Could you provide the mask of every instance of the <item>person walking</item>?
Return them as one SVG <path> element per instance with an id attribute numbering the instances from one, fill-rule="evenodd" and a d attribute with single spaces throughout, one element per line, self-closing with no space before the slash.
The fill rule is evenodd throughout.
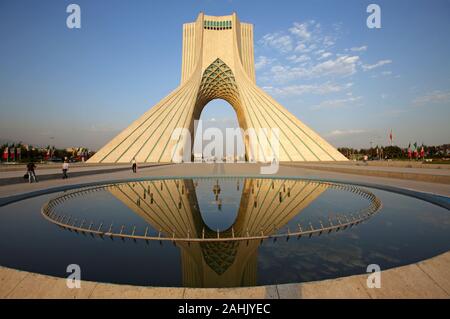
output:
<path id="1" fill-rule="evenodd" d="M 132 161 L 132 169 L 133 173 L 136 173 L 137 171 L 137 164 L 135 158 L 133 158 Z"/>
<path id="2" fill-rule="evenodd" d="M 27 172 L 29 183 L 32 183 L 32 179 L 34 179 L 34 182 L 37 182 L 37 180 L 35 172 L 36 166 L 33 162 L 29 162 L 27 165 Z"/>
<path id="3" fill-rule="evenodd" d="M 62 178 L 64 179 L 68 178 L 67 172 L 69 168 L 69 164 L 67 160 L 65 160 L 62 166 L 62 170 L 63 174 Z"/>

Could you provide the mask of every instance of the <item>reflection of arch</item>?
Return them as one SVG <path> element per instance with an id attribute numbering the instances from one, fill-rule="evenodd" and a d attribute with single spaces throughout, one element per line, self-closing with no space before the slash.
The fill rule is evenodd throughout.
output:
<path id="1" fill-rule="evenodd" d="M 192 138 L 194 121 L 199 115 L 206 103 L 213 99 L 219 98 L 228 101 L 235 109 L 239 123 L 243 129 L 253 129 L 259 133 L 262 129 L 278 128 L 279 132 L 279 152 L 278 157 L 280 161 L 343 161 L 347 159 L 332 146 L 256 85 L 253 46 L 253 25 L 246 23 L 241 23 L 235 13 L 230 16 L 218 17 L 205 15 L 201 12 L 195 22 L 184 24 L 183 29 L 182 75 L 180 85 L 102 148 L 88 161 L 93 162 L 130 162 L 134 157 L 139 162 L 172 162 L 174 153 L 179 154 L 189 143 L 187 134 L 174 139 L 171 134 L 178 128 L 189 130 Z M 276 148 L 270 135 L 263 131 L 262 135 L 245 137 L 246 157 L 259 161 L 270 161 L 274 154 L 272 148 Z M 217 23 L 227 21 L 231 23 L 231 27 L 223 28 L 204 27 L 206 21 Z"/>
<path id="2" fill-rule="evenodd" d="M 191 237 L 201 237 L 204 228 L 206 237 L 213 237 L 217 235 L 213 230 L 208 229 L 202 219 L 196 195 L 194 182 L 190 180 L 164 180 L 156 181 L 135 182 L 115 185 L 107 188 L 111 193 L 144 219 L 156 229 L 160 229 L 170 237 L 174 231 L 176 237 L 185 237 L 188 230 Z M 220 236 L 230 236 L 230 232 L 234 231 L 236 236 L 247 233 L 251 235 L 261 233 L 267 234 L 284 227 L 289 221 L 318 197 L 328 187 L 324 184 L 312 183 L 306 181 L 255 179 L 245 179 L 238 213 L 232 228 L 223 231 Z M 183 281 L 185 286 L 202 286 L 206 287 L 252 285 L 256 284 L 257 249 L 260 243 L 256 241 L 239 241 L 235 242 L 213 242 L 191 243 L 179 242 L 182 258 Z M 153 193 L 154 203 L 150 204 L 150 197 L 145 194 Z M 279 201 L 280 191 L 283 195 L 283 201 Z"/>

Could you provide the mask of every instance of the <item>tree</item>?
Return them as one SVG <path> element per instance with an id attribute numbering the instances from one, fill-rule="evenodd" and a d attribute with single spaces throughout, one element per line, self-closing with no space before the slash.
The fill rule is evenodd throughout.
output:
<path id="1" fill-rule="evenodd" d="M 401 158 L 403 157 L 402 150 L 400 147 L 396 146 L 388 146 L 384 148 L 384 154 L 385 158 L 393 159 L 396 158 Z"/>

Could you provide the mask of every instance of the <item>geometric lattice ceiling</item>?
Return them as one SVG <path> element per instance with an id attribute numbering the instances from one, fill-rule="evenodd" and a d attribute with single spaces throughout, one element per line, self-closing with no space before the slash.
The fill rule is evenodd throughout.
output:
<path id="1" fill-rule="evenodd" d="M 239 104 L 239 95 L 235 79 L 232 70 L 220 59 L 218 58 L 206 68 L 203 74 L 197 101 L 205 104 L 214 99 L 222 99 L 227 101 L 231 104 Z"/>

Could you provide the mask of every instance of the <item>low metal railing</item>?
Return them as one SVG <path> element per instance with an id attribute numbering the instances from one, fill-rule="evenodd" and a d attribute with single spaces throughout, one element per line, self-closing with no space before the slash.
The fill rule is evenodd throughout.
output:
<path id="1" fill-rule="evenodd" d="M 120 225 L 119 230 L 115 229 L 113 223 L 105 224 L 102 222 L 96 224 L 92 221 L 87 221 L 85 218 L 80 220 L 71 216 L 56 214 L 55 209 L 58 205 L 71 198 L 105 189 L 113 186 L 109 185 L 97 186 L 78 190 L 67 193 L 50 200 L 42 207 L 41 212 L 42 216 L 50 222 L 62 228 L 76 232 L 105 237 L 151 241 L 192 242 L 212 242 L 262 240 L 284 238 L 288 239 L 293 238 L 310 237 L 314 235 L 320 235 L 323 233 L 337 232 L 359 224 L 367 220 L 381 209 L 382 205 L 381 200 L 368 190 L 351 185 L 318 181 L 316 183 L 343 190 L 349 191 L 370 200 L 369 206 L 352 213 L 340 214 L 336 214 L 335 217 L 329 217 L 325 223 L 319 218 L 319 226 L 314 226 L 311 221 L 306 225 L 297 224 L 294 230 L 286 227 L 284 231 L 279 232 L 274 225 L 274 229 L 269 233 L 250 234 L 248 230 L 242 235 L 237 235 L 233 227 L 231 227 L 231 232 L 227 232 L 225 236 L 218 231 L 213 236 L 209 232 L 205 237 L 205 229 L 203 228 L 201 237 L 192 237 L 188 228 L 184 236 L 177 236 L 174 230 L 172 233 L 164 232 L 160 229 L 157 234 L 151 236 L 149 226 L 146 227 L 141 234 L 138 235 L 136 225 L 127 229 L 125 225 Z M 153 196 L 151 196 L 152 203 L 154 201 Z M 131 230 L 128 234 L 126 230 Z"/>

